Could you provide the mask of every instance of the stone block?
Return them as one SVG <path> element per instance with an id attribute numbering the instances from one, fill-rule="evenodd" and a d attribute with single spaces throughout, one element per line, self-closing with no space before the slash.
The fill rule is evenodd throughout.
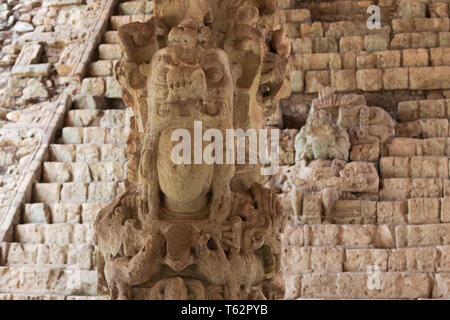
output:
<path id="1" fill-rule="evenodd" d="M 52 218 L 53 223 L 80 223 L 81 221 L 80 216 L 81 218 L 81 209 L 79 204 L 73 204 L 62 203 L 58 204 L 54 204 L 51 206 Z"/>
<path id="2" fill-rule="evenodd" d="M 438 257 L 436 248 L 408 248 L 406 251 L 406 259 L 407 271 L 414 272 L 434 272 L 435 270 Z"/>
<path id="3" fill-rule="evenodd" d="M 87 197 L 87 187 L 85 183 L 66 183 L 62 185 L 61 194 L 61 202 L 64 203 L 82 203 L 86 201 Z"/>
<path id="4" fill-rule="evenodd" d="M 438 42 L 440 47 L 450 47 L 450 32 L 440 32 L 438 35 Z"/>
<path id="5" fill-rule="evenodd" d="M 95 144 L 101 144 L 105 143 L 106 139 L 107 129 L 99 127 L 93 127 L 89 128 L 84 128 L 84 136 L 83 143 L 88 144 L 90 143 Z"/>
<path id="6" fill-rule="evenodd" d="M 382 157 L 380 160 L 380 173 L 382 178 L 406 178 L 411 177 L 411 170 L 410 159 L 406 157 Z"/>
<path id="7" fill-rule="evenodd" d="M 312 43 L 312 52 L 315 53 L 335 53 L 339 52 L 338 47 L 338 43 L 337 39 L 329 37 L 316 37 L 318 38 L 313 38 L 311 39 Z"/>
<path id="8" fill-rule="evenodd" d="M 116 189 L 116 184 L 114 183 L 102 182 L 94 182 L 89 184 L 88 191 L 88 197 L 87 201 L 90 202 L 106 202 L 110 201 L 114 198 Z"/>
<path id="9" fill-rule="evenodd" d="M 110 131 L 110 142 L 116 144 L 126 144 L 127 142 L 130 131 L 130 129 L 128 128 L 111 128 Z"/>
<path id="10" fill-rule="evenodd" d="M 429 59 L 428 50 L 426 49 L 406 49 L 402 51 L 402 66 L 405 67 L 424 67 L 428 66 Z"/>
<path id="11" fill-rule="evenodd" d="M 34 185 L 33 196 L 34 202 L 51 203 L 55 203 L 59 202 L 60 198 L 60 195 L 61 185 L 57 183 L 35 183 Z"/>
<path id="12" fill-rule="evenodd" d="M 92 179 L 88 164 L 83 162 L 76 162 L 71 164 L 71 169 L 73 178 L 73 182 L 83 182 L 87 183 L 92 181 Z"/>
<path id="13" fill-rule="evenodd" d="M 408 89 L 408 68 L 395 68 L 391 69 L 385 69 L 383 72 L 383 88 L 386 90 L 393 90 Z"/>
<path id="14" fill-rule="evenodd" d="M 364 144 L 352 146 L 352 148 L 350 154 L 350 160 L 355 161 L 367 161 L 371 162 L 374 161 L 378 161 L 378 160 L 380 156 L 380 147 L 379 143 L 374 143 L 372 144 Z"/>
<path id="15" fill-rule="evenodd" d="M 440 223 L 440 200 L 438 199 L 418 198 L 420 199 L 408 199 L 408 220 L 410 224 L 417 224 L 436 223 Z"/>
<path id="16" fill-rule="evenodd" d="M 447 119 L 447 106 L 445 100 L 422 100 L 424 101 L 419 101 L 419 112 L 418 117 L 421 119 L 432 119 L 434 118 Z"/>
<path id="17" fill-rule="evenodd" d="M 379 267 L 381 272 L 387 271 L 388 263 L 388 250 L 384 249 L 346 249 L 345 252 L 345 261 L 343 265 L 343 271 L 350 272 L 368 272 L 369 268 L 375 265 Z"/>
<path id="18" fill-rule="evenodd" d="M 434 280 L 432 294 L 432 298 L 439 299 L 449 299 L 450 297 L 450 273 L 440 273 L 434 275 Z"/>
<path id="19" fill-rule="evenodd" d="M 356 72 L 356 76 L 357 88 L 364 91 L 377 91 L 381 90 L 382 86 L 382 70 L 376 69 L 367 69 L 365 70 L 359 70 Z"/>
<path id="20" fill-rule="evenodd" d="M 300 70 L 291 70 L 291 91 L 294 93 L 299 93 L 303 92 L 304 88 L 304 72 Z"/>
<path id="21" fill-rule="evenodd" d="M 313 225 L 305 226 L 305 241 L 307 241 L 304 245 L 319 246 L 336 246 L 340 244 L 339 236 L 340 230 L 340 225 L 332 225 L 328 224 L 326 225 Z"/>
<path id="22" fill-rule="evenodd" d="M 84 78 L 82 82 L 81 89 L 81 93 L 86 95 L 99 96 L 103 96 L 105 93 L 106 88 L 105 83 L 105 81 L 100 77 L 94 77 L 92 78 Z"/>
<path id="23" fill-rule="evenodd" d="M 117 80 L 112 77 L 107 77 L 106 80 L 106 89 L 105 96 L 108 98 L 122 98 L 122 89 L 120 85 Z"/>
<path id="24" fill-rule="evenodd" d="M 410 89 L 415 90 L 423 90 L 442 89 L 446 89 L 450 88 L 450 66 L 442 66 L 440 67 L 416 68 L 410 68 L 409 75 Z"/>
<path id="25" fill-rule="evenodd" d="M 313 272 L 343 272 L 343 266 L 345 254 L 344 249 L 340 248 L 313 248 L 311 252 L 311 267 Z"/>
<path id="26" fill-rule="evenodd" d="M 112 76 L 113 74 L 113 62 L 110 60 L 101 60 L 99 61 L 93 62 L 89 64 L 88 69 L 88 75 L 92 77 L 103 77 Z"/>
<path id="27" fill-rule="evenodd" d="M 396 225 L 401 224 L 405 224 L 407 220 L 408 208 L 408 203 L 405 201 L 385 201 L 377 203 L 377 224 L 391 224 Z"/>
<path id="28" fill-rule="evenodd" d="M 411 178 L 440 178 L 447 179 L 449 175 L 448 162 L 448 157 L 413 157 L 411 160 Z"/>
<path id="29" fill-rule="evenodd" d="M 77 146 L 76 147 L 76 161 L 83 162 L 91 162 L 100 161 L 100 153 L 99 146 L 98 146 L 94 144 L 81 144 Z"/>
<path id="30" fill-rule="evenodd" d="M 444 18 L 449 16 L 449 4 L 442 1 L 443 2 L 436 2 L 430 3 L 428 4 L 428 8 L 430 15 L 431 18 Z"/>
<path id="31" fill-rule="evenodd" d="M 386 143 L 387 156 L 396 157 L 409 157 L 414 156 L 418 154 L 418 148 L 417 141 L 419 140 L 408 138 L 394 138 Z M 400 109 L 399 107 L 398 116 L 400 119 Z"/>
<path id="32" fill-rule="evenodd" d="M 418 178 L 410 180 L 412 181 L 410 197 L 413 198 L 437 198 L 442 197 L 443 192 L 443 185 L 441 179 L 429 179 L 423 178 L 419 179 Z"/>
<path id="33" fill-rule="evenodd" d="M 450 247 L 448 246 L 439 246 L 436 248 L 438 251 L 438 255 L 440 258 L 437 262 L 436 267 L 436 271 L 439 272 L 450 272 Z"/>
<path id="34" fill-rule="evenodd" d="M 111 144 L 104 144 L 100 146 L 101 161 L 125 161 L 127 157 L 126 152 L 126 146 L 117 145 Z"/>
<path id="35" fill-rule="evenodd" d="M 374 53 L 374 54 L 376 58 L 376 67 L 381 69 L 396 68 L 400 67 L 401 61 L 401 52 L 398 50 L 392 50 L 388 51 L 381 51 Z"/>
<path id="36" fill-rule="evenodd" d="M 351 52 L 355 52 L 364 51 L 364 39 L 363 37 L 355 36 L 348 36 L 340 38 L 340 52 L 342 53 Z"/>
<path id="37" fill-rule="evenodd" d="M 284 248 L 282 257 L 283 261 L 282 266 L 283 274 L 293 275 L 311 271 L 311 248 L 297 247 L 290 246 Z"/>
<path id="38" fill-rule="evenodd" d="M 412 184 L 410 179 L 404 178 L 393 178 L 391 179 L 382 179 L 382 186 L 379 192 L 380 200 L 383 201 L 394 201 L 405 200 L 410 197 L 411 189 Z"/>
<path id="39" fill-rule="evenodd" d="M 116 44 L 100 44 L 98 48 L 99 61 L 100 60 L 119 60 L 121 57 L 121 52 L 120 45 Z"/>
<path id="40" fill-rule="evenodd" d="M 441 200 L 441 222 L 446 223 L 450 222 L 450 198 L 446 197 L 442 199 Z"/>
<path id="41" fill-rule="evenodd" d="M 43 182 L 57 182 L 62 183 L 71 181 L 73 179 L 71 167 L 69 163 L 63 162 L 44 162 L 43 167 Z"/>
<path id="42" fill-rule="evenodd" d="M 344 91 L 352 91 L 356 90 L 356 74 L 355 70 L 349 69 L 347 70 L 332 70 L 331 73 L 332 86 L 335 90 L 339 92 Z"/>
<path id="43" fill-rule="evenodd" d="M 369 247 L 374 244 L 377 234 L 377 226 L 373 225 L 341 225 L 340 241 L 341 240 L 340 244 L 348 248 L 365 248 Z"/>
<path id="44" fill-rule="evenodd" d="M 295 55 L 296 54 L 311 54 L 313 53 L 312 44 L 312 39 L 310 38 L 299 38 L 291 40 L 292 49 Z"/>
<path id="45" fill-rule="evenodd" d="M 426 3 L 422 1 L 400 1 L 399 10 L 399 15 L 400 17 L 405 19 L 420 18 L 425 18 L 426 16 Z"/>
<path id="46" fill-rule="evenodd" d="M 390 40 L 390 38 L 388 34 L 371 34 L 369 35 L 365 35 L 364 38 L 364 45 L 365 49 L 367 52 L 371 52 L 389 50 Z"/>
<path id="47" fill-rule="evenodd" d="M 432 66 L 450 66 L 450 48 L 431 48 L 430 51 L 430 61 Z"/>
<path id="48" fill-rule="evenodd" d="M 83 203 L 81 212 L 82 220 L 83 223 L 93 223 L 95 220 L 97 215 L 100 211 L 102 209 L 106 206 L 106 204 L 96 203 Z"/>
<path id="49" fill-rule="evenodd" d="M 42 224 L 20 224 L 15 226 L 14 233 L 14 241 L 22 243 L 33 243 L 37 244 L 40 243 L 44 243 L 44 229 Z"/>
<path id="50" fill-rule="evenodd" d="M 307 23 L 311 21 L 311 18 L 310 11 L 306 9 L 291 9 L 287 10 L 280 10 L 280 16 L 281 22 L 282 24 L 288 22 L 303 23 Z"/>
<path id="51" fill-rule="evenodd" d="M 35 203 L 31 204 L 24 204 L 23 222 L 26 223 L 50 223 L 50 210 L 48 206 L 44 203 Z"/>

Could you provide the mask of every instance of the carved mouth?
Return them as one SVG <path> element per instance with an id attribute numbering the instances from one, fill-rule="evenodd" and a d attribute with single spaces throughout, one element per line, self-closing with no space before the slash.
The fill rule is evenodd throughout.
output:
<path id="1" fill-rule="evenodd" d="M 182 116 L 189 116 L 193 110 L 202 108 L 204 104 L 204 99 L 187 99 L 189 100 L 166 101 L 158 104 L 158 115 L 163 117 L 167 116 L 171 114 Z"/>

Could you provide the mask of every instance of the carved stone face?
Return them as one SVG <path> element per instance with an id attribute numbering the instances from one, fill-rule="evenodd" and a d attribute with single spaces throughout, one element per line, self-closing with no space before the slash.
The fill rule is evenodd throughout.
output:
<path id="1" fill-rule="evenodd" d="M 209 127 L 220 129 L 224 119 L 231 118 L 231 113 L 233 94 L 233 84 L 228 57 L 224 51 L 219 49 L 211 49 L 198 52 L 199 57 L 191 57 L 194 63 L 179 60 L 174 48 L 169 48 L 160 49 L 153 57 L 150 78 L 148 83 L 149 105 L 156 112 L 150 112 L 151 122 L 162 127 L 157 158 L 157 169 L 160 188 L 165 197 L 166 208 L 173 212 L 192 213 L 203 209 L 208 205 L 207 196 L 210 191 L 214 169 L 214 165 L 200 164 L 174 164 L 171 158 L 172 150 L 180 142 L 171 142 L 171 136 L 174 129 L 187 129 L 194 138 L 194 121 L 202 121 L 202 126 L 205 131 Z M 192 151 L 195 143 L 191 141 Z"/>

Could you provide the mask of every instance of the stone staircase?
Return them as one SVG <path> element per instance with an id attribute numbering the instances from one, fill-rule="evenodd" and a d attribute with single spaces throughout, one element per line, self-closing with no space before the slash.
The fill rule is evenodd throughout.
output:
<path id="1" fill-rule="evenodd" d="M 376 224 L 311 224 L 299 226 L 289 226 L 284 236 L 284 273 L 287 285 L 288 297 L 294 298 L 353 299 L 437 299 L 450 297 L 450 223 L 449 136 L 448 124 L 450 105 L 450 100 L 403 101 L 398 107 L 398 122 L 396 136 L 386 144 L 379 162 L 380 186 L 376 208 Z"/>
<path id="2" fill-rule="evenodd" d="M 65 124 L 57 143 L 49 146 L 49 160 L 43 163 L 41 182 L 35 184 L 33 188 L 32 202 L 24 206 L 21 220 L 14 228 L 14 243 L 2 243 L 1 251 L 0 284 L 0 299 L 76 299 L 87 298 L 103 299 L 96 294 L 97 274 L 96 270 L 93 222 L 100 209 L 122 191 L 125 174 L 127 127 L 129 117 L 125 109 L 100 110 L 96 109 L 69 110 L 66 116 Z"/>
<path id="3" fill-rule="evenodd" d="M 102 42 L 98 47 L 96 59 L 87 66 L 87 77 L 82 80 L 80 94 L 74 95 L 72 109 L 66 114 L 64 126 L 55 144 L 49 145 L 48 158 L 42 165 L 41 180 L 32 187 L 32 202 L 24 205 L 20 221 L 14 226 L 14 242 L 2 243 L 0 249 L 0 300 L 17 299 L 67 299 L 108 299 L 97 294 L 96 245 L 95 247 L 93 224 L 97 214 L 107 203 L 124 190 L 126 158 L 126 141 L 128 137 L 130 112 L 124 106 L 121 100 L 121 88 L 113 77 L 114 67 L 121 55 L 116 29 L 121 25 L 134 21 L 145 21 L 150 17 L 153 10 L 153 1 L 120 1 L 110 19 L 109 28 L 103 35 Z"/>

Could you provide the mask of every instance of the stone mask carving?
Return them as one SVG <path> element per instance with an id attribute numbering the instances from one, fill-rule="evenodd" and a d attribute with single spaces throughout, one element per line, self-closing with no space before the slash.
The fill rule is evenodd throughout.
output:
<path id="1" fill-rule="evenodd" d="M 349 136 L 346 130 L 334 124 L 330 115 L 327 111 L 318 109 L 320 110 L 314 112 L 309 116 L 306 124 L 297 135 L 295 141 L 296 156 L 295 157 L 296 161 L 303 159 L 309 160 L 322 159 L 335 159 L 348 160 L 348 158 L 350 147 L 350 141 Z"/>
<path id="2" fill-rule="evenodd" d="M 203 130 L 216 129 L 223 133 L 228 129 L 262 128 L 263 124 L 263 111 L 261 102 L 257 97 L 261 81 L 267 47 L 265 29 L 269 40 L 279 44 L 279 59 L 274 59 L 271 81 L 283 83 L 276 75 L 286 75 L 286 70 L 277 65 L 281 57 L 287 61 L 286 48 L 288 40 L 283 31 L 271 32 L 271 26 L 265 24 L 276 11 L 272 6 L 266 8 L 265 2 L 257 5 L 250 1 L 182 0 L 179 5 L 170 0 L 155 1 L 156 16 L 145 23 L 134 23 L 123 26 L 119 30 L 123 55 L 115 73 L 123 89 L 124 100 L 134 111 L 128 146 L 127 190 L 98 214 L 95 226 L 98 245 L 99 291 L 109 293 L 113 299 L 256 299 L 281 296 L 282 290 L 274 285 L 280 266 L 280 248 L 277 235 L 283 230 L 286 218 L 282 213 L 279 201 L 273 193 L 258 183 L 258 166 L 242 165 L 238 170 L 234 164 L 175 164 L 171 159 L 173 131 L 179 129 L 195 134 L 194 121 L 202 121 Z M 272 97 L 277 103 L 280 95 L 276 94 Z"/>

